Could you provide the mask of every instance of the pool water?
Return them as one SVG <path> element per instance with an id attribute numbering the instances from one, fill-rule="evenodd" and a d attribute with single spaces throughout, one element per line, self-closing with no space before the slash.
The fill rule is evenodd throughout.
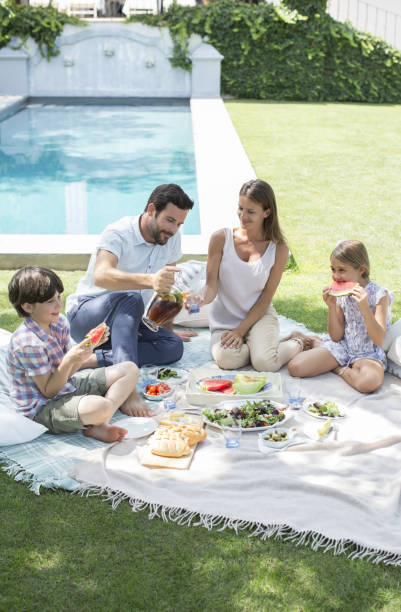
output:
<path id="1" fill-rule="evenodd" d="M 143 211 L 151 191 L 158 185 L 164 183 L 178 183 L 195 202 L 193 210 L 189 212 L 184 229 L 184 234 L 200 234 L 200 221 L 197 203 L 196 171 L 193 146 L 191 113 L 189 106 L 171 106 L 30 105 L 0 123 L 0 234 L 100 234 L 106 225 L 126 215 L 136 215 Z"/>

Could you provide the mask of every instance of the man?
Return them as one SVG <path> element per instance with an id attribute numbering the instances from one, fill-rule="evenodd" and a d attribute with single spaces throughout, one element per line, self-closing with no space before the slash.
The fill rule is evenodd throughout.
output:
<path id="1" fill-rule="evenodd" d="M 196 334 L 189 332 L 172 332 L 172 324 L 166 325 L 157 332 L 150 331 L 142 322 L 144 307 L 155 292 L 169 292 L 174 282 L 175 264 L 181 257 L 181 240 L 178 232 L 194 203 L 177 184 L 165 184 L 156 187 L 150 196 L 143 214 L 135 217 L 125 217 L 107 227 L 101 236 L 96 251 L 91 257 L 86 274 L 79 283 L 75 294 L 70 295 L 67 301 L 67 316 L 70 322 L 72 336 L 78 343 L 89 330 L 103 321 L 110 327 L 110 340 L 95 351 L 100 366 L 106 366 L 125 361 L 132 361 L 139 366 L 148 363 L 163 365 L 177 361 L 183 355 L 183 341 L 187 341 Z M 125 404 L 122 412 L 134 416 L 148 416 L 150 412 L 146 404 L 135 391 L 130 405 Z"/>

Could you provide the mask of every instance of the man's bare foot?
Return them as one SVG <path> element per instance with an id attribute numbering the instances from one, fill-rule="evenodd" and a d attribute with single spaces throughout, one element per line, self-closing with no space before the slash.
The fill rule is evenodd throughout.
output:
<path id="1" fill-rule="evenodd" d="M 139 395 L 135 389 L 133 392 L 122 405 L 120 408 L 121 412 L 129 416 L 140 417 L 150 417 L 156 415 L 149 407 L 146 403 Z"/>
<path id="2" fill-rule="evenodd" d="M 113 442 L 121 442 L 128 432 L 125 428 L 109 425 L 105 423 L 93 426 L 89 428 L 83 430 L 83 434 L 88 437 L 91 437 L 101 441 L 110 443 Z"/>

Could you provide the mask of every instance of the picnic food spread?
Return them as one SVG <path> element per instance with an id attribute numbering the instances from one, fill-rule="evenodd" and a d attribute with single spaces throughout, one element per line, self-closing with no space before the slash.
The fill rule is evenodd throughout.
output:
<path id="1" fill-rule="evenodd" d="M 104 339 L 106 335 L 109 331 L 109 327 L 103 322 L 96 327 L 88 332 L 85 337 L 86 341 L 85 346 L 90 347 L 90 346 L 95 347 Z"/>
<path id="2" fill-rule="evenodd" d="M 351 294 L 353 289 L 359 283 L 351 281 L 333 281 L 332 286 L 331 284 L 329 294 L 336 297 L 346 296 Z"/>
<path id="3" fill-rule="evenodd" d="M 220 392 L 226 394 L 237 394 L 248 395 L 256 393 L 266 385 L 266 377 L 258 375 L 252 376 L 239 374 L 233 379 L 220 377 L 218 376 L 204 379 L 200 381 L 200 387 L 202 391 L 209 392 Z"/>
<path id="4" fill-rule="evenodd" d="M 285 419 L 285 413 L 279 410 L 276 403 L 268 400 L 253 401 L 249 400 L 238 406 L 230 408 L 223 408 L 205 409 L 202 413 L 209 422 L 219 425 L 229 425 L 234 424 L 235 420 L 240 422 L 242 428 L 264 427 L 273 425 Z"/>

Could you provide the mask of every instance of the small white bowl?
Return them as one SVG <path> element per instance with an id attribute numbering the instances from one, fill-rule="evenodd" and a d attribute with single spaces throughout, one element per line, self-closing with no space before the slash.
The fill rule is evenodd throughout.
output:
<path id="1" fill-rule="evenodd" d="M 262 444 L 270 448 L 276 449 L 283 448 L 290 444 L 296 433 L 295 431 L 285 427 L 273 427 L 263 432 L 259 433 L 259 438 Z M 287 438 L 281 441 L 275 441 L 264 439 L 268 434 L 274 432 L 282 433 L 283 432 L 287 433 Z"/>

